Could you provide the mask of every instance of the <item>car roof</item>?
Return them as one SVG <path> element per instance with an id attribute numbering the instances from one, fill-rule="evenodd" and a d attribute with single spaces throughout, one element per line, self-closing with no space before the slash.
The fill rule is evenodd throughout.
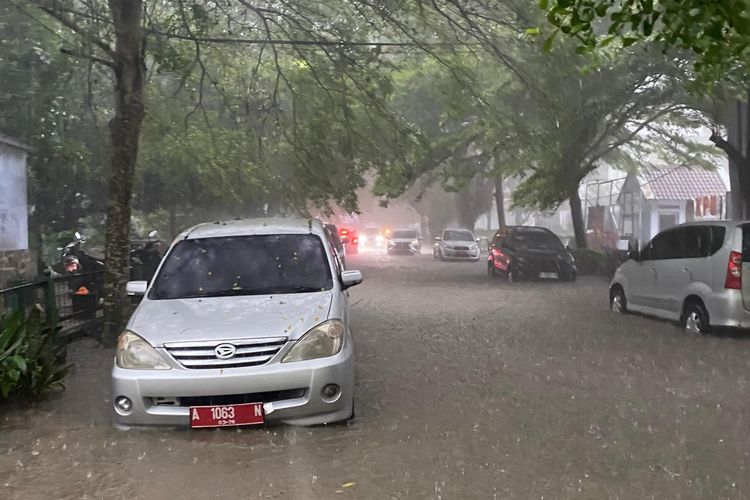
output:
<path id="1" fill-rule="evenodd" d="M 673 227 L 688 226 L 704 226 L 702 225 L 716 226 L 731 227 L 740 225 L 750 223 L 750 221 L 736 220 L 738 221 L 726 220 L 703 220 L 699 221 L 694 221 L 683 223 L 679 225 Z"/>
<path id="2" fill-rule="evenodd" d="M 290 218 L 251 218 L 249 219 L 238 219 L 210 222 L 199 224 L 183 232 L 177 239 L 192 239 L 235 236 L 279 234 L 315 234 L 322 236 L 324 232 L 322 223 L 316 219 Z"/>

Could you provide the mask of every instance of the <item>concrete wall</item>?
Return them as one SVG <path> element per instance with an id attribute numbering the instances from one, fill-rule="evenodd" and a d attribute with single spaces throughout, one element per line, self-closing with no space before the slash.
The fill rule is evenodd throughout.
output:
<path id="1" fill-rule="evenodd" d="M 28 214 L 26 160 L 26 150 L 14 141 L 0 136 L 0 251 L 28 250 Z"/>

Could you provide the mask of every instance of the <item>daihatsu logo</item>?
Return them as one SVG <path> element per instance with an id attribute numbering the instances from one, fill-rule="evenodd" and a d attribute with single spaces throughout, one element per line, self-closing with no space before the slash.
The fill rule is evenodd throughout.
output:
<path id="1" fill-rule="evenodd" d="M 218 345 L 215 349 L 215 354 L 217 358 L 222 359 L 229 359 L 235 356 L 236 351 L 236 347 L 231 344 L 226 343 Z"/>

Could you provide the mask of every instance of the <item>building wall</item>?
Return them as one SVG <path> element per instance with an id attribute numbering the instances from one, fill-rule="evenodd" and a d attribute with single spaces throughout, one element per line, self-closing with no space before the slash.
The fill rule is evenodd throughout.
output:
<path id="1" fill-rule="evenodd" d="M 0 139 L 0 251 L 28 250 L 28 217 L 27 194 L 26 161 L 26 150 L 4 142 Z"/>

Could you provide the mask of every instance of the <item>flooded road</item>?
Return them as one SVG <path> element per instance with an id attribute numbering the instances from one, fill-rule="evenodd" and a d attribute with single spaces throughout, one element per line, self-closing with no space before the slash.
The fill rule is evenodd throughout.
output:
<path id="1" fill-rule="evenodd" d="M 71 346 L 70 357 L 78 366 L 65 391 L 32 409 L 0 408 L 0 498 L 61 498 L 387 498 L 746 498 L 750 496 L 750 335 L 689 336 L 671 324 L 635 316 L 616 316 L 608 312 L 606 281 L 586 277 L 575 283 L 517 283 L 511 286 L 488 280 L 483 263 L 440 263 L 429 257 L 360 256 L 350 259 L 350 268 L 362 268 L 366 282 L 350 292 L 357 365 L 356 419 L 350 424 L 316 428 L 278 427 L 268 429 L 115 431 L 109 424 L 109 374 L 112 352 L 85 340 Z"/>

